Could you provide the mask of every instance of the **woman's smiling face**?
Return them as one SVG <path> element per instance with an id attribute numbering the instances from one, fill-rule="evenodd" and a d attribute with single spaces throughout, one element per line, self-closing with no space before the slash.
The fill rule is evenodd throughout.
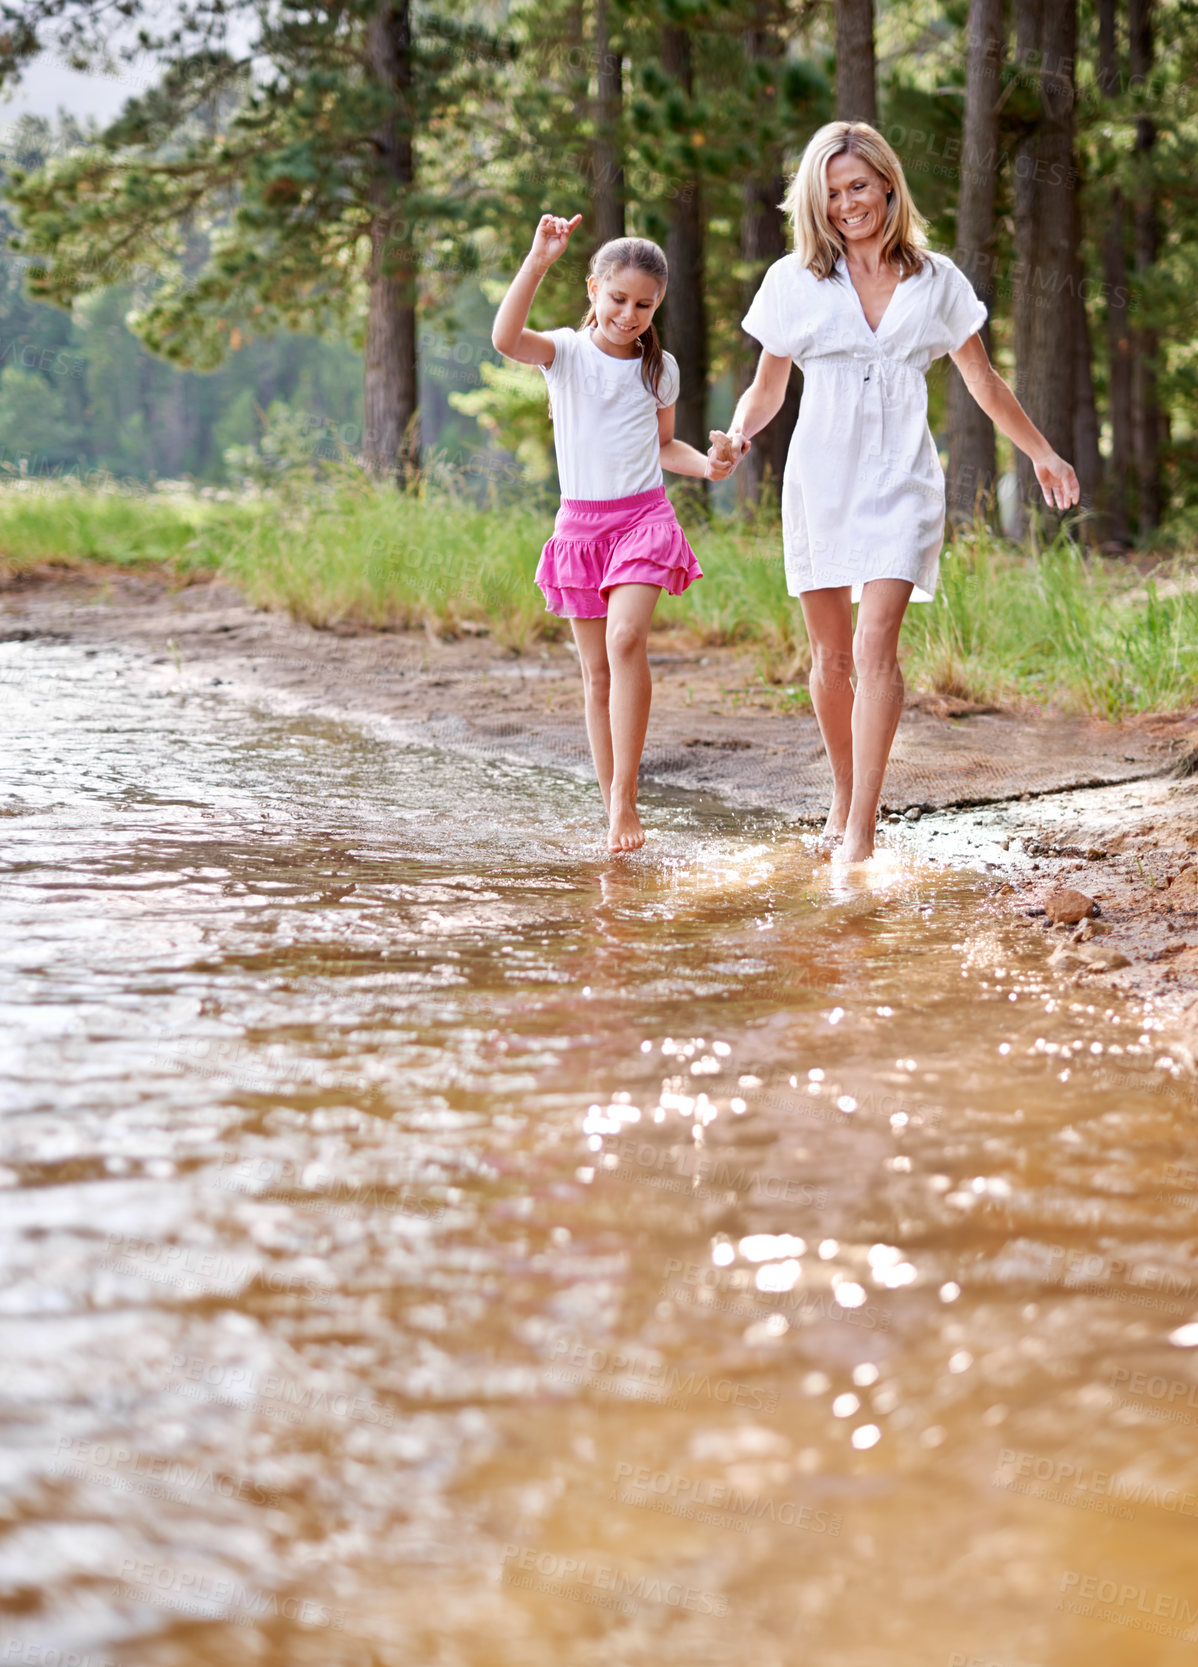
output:
<path id="1" fill-rule="evenodd" d="M 884 227 L 888 204 L 886 181 L 862 158 L 847 151 L 830 159 L 827 166 L 828 216 L 833 227 L 847 243 L 861 242 L 880 235 Z"/>

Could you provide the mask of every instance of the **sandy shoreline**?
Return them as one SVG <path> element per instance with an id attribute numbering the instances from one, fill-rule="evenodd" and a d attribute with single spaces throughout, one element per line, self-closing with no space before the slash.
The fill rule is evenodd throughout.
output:
<path id="1" fill-rule="evenodd" d="M 1198 1038 L 1198 777 L 1171 774 L 1196 739 L 1196 713 L 1115 725 L 1049 715 L 1018 715 L 936 697 L 909 700 L 887 781 L 885 804 L 897 839 L 938 859 L 965 861 L 994 875 L 996 909 L 1047 939 L 1046 953 L 1068 944 L 1071 933 L 1033 912 L 1056 887 L 1073 886 L 1097 901 L 1100 933 L 1059 963 L 1060 975 L 1083 987 L 1110 982 L 1164 1005 L 1192 1039 Z M 105 572 L 24 576 L 0 589 L 0 640 L 37 640 L 119 648 L 186 681 L 340 718 L 383 718 L 406 738 L 582 771 L 589 766 L 573 649 L 555 644 L 516 656 L 479 635 L 446 642 L 425 633 L 318 629 L 252 607 L 226 585 L 201 583 L 174 590 L 165 578 Z M 815 719 L 760 682 L 750 653 L 690 645 L 680 632 L 653 638 L 654 704 L 644 770 L 647 779 L 780 813 L 797 824 L 818 827 L 827 798 L 827 774 Z M 1099 955 L 1128 963 L 1108 971 L 1080 957 Z"/>

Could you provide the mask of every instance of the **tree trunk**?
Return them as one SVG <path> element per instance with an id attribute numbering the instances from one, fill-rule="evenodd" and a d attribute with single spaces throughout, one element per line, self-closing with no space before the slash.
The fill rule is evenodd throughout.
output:
<path id="1" fill-rule="evenodd" d="M 1138 493 L 1138 524 L 1141 537 L 1159 526 L 1162 508 L 1160 457 L 1162 434 L 1162 419 L 1157 388 L 1157 335 L 1151 328 L 1135 331 L 1132 385 L 1133 421 Z M 1137 121 L 1136 152 L 1140 165 L 1138 186 L 1133 213 L 1136 274 L 1141 278 L 1155 265 L 1159 252 L 1159 214 L 1151 155 L 1156 139 L 1156 127 L 1152 118 L 1142 113 Z M 1141 87 L 1153 68 L 1152 0 L 1129 0 L 1129 64 L 1133 87 Z"/>
<path id="2" fill-rule="evenodd" d="M 704 292 L 704 254 L 702 200 L 698 175 L 679 175 L 674 182 L 674 193 L 669 200 L 666 250 L 670 278 L 663 307 L 665 344 L 679 363 L 680 391 L 676 408 L 675 435 L 706 452 L 708 445 L 707 403 L 708 347 Z M 662 30 L 661 51 L 662 66 L 689 102 L 692 90 L 691 36 L 684 28 L 668 26 Z"/>
<path id="3" fill-rule="evenodd" d="M 1093 514 L 1101 492 L 1102 462 L 1099 444 L 1099 426 L 1094 387 L 1091 337 L 1084 295 L 1084 270 L 1080 254 L 1080 200 L 1075 195 L 1076 233 L 1076 288 L 1071 303 L 1073 325 L 1074 401 L 1073 461 L 1080 487 L 1080 507 Z M 1097 523 L 1092 519 L 1083 524 L 1083 535 L 1089 543 L 1098 535 Z"/>
<path id="4" fill-rule="evenodd" d="M 1126 207 L 1120 187 L 1113 185 L 1108 192 L 1102 235 L 1102 255 L 1105 298 L 1105 325 L 1108 372 L 1108 402 L 1112 449 L 1105 468 L 1103 538 L 1109 541 L 1130 542 L 1128 494 L 1135 451 L 1132 409 L 1131 327 L 1128 312 L 1128 279 L 1126 259 Z M 1099 32 L 1099 88 L 1106 97 L 1117 97 L 1120 91 L 1116 0 L 1098 0 Z"/>
<path id="5" fill-rule="evenodd" d="M 408 200 L 414 180 L 411 101 L 412 55 L 410 0 L 383 0 L 367 26 L 366 44 L 369 69 L 388 106 L 386 118 L 374 136 L 375 164 L 368 313 L 364 367 L 364 450 L 367 467 L 377 478 L 408 479 L 419 463 L 416 303 L 416 260 Z"/>
<path id="6" fill-rule="evenodd" d="M 1004 42 L 1003 0 L 971 0 L 967 40 L 967 78 L 955 261 L 969 278 L 978 296 L 992 310 L 995 297 L 995 201 L 998 146 L 998 103 Z M 994 426 L 970 394 L 959 372 L 950 363 L 947 396 L 949 451 L 947 494 L 949 513 L 956 520 L 970 521 L 983 509 L 993 492 L 997 475 Z M 992 345 L 989 319 L 980 333 L 988 354 Z"/>
<path id="7" fill-rule="evenodd" d="M 597 64 L 593 161 L 594 183 L 594 231 L 596 244 L 625 236 L 625 177 L 618 137 L 618 128 L 622 107 L 622 54 L 612 46 L 609 27 L 608 0 L 596 0 L 595 31 L 595 48 Z"/>
<path id="8" fill-rule="evenodd" d="M 786 189 L 780 166 L 779 145 L 775 143 L 760 158 L 760 168 L 744 185 L 741 225 L 741 254 L 748 271 L 742 294 L 742 306 L 746 311 L 767 268 L 787 252 L 786 226 L 780 205 Z M 742 503 L 757 504 L 766 480 L 779 497 L 788 447 L 797 421 L 801 390 L 801 374 L 792 366 L 786 397 L 779 413 L 754 438 L 752 447 L 737 471 L 738 497 Z M 750 63 L 765 60 L 770 68 L 769 93 L 770 111 L 762 127 L 771 128 L 777 75 L 782 71 L 783 45 L 776 30 L 770 26 L 767 0 L 757 0 L 754 25 L 744 35 L 745 54 Z M 750 382 L 756 367 L 756 348 L 742 335 L 739 356 L 742 386 Z"/>
<path id="9" fill-rule="evenodd" d="M 847 121 L 863 121 L 876 125 L 877 111 L 873 0 L 836 0 L 835 9 L 836 39 L 836 99 L 837 119 Z"/>
<path id="10" fill-rule="evenodd" d="M 1022 65 L 1043 65 L 1039 77 L 1039 115 L 1018 144 L 1015 165 L 1015 236 L 1017 257 L 1014 308 L 1017 393 L 1023 407 L 1054 449 L 1067 458 L 1073 447 L 1075 400 L 1075 329 L 1071 318 L 1072 292 L 1076 286 L 1073 138 L 1077 0 L 1016 0 L 1017 58 Z M 1044 503 L 1030 459 L 1019 452 L 1018 473 L 1021 531 L 1027 531 L 1029 506 Z"/>

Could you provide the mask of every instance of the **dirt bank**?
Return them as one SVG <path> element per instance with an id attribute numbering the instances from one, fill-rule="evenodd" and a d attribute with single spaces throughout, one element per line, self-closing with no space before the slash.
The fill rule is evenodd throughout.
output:
<path id="1" fill-rule="evenodd" d="M 894 838 L 941 859 L 974 861 L 995 875 L 997 907 L 1057 948 L 1070 936 L 1031 911 L 1058 885 L 1075 886 L 1100 904 L 1099 931 L 1058 969 L 1079 984 L 1107 980 L 1161 999 L 1198 1027 L 1198 779 L 1169 776 L 1195 738 L 1195 716 L 1140 720 L 1117 726 L 1047 714 L 1016 714 L 918 694 L 908 702 L 887 781 L 885 809 Z M 0 635 L 119 648 L 173 671 L 186 686 L 226 686 L 232 694 L 339 717 L 384 718 L 408 738 L 580 770 L 588 766 L 575 655 L 567 645 L 513 655 L 479 635 L 446 642 L 422 633 L 319 630 L 249 606 L 219 583 L 173 588 L 165 578 L 104 571 L 67 577 L 51 572 L 24 576 L 0 590 Z M 696 647 L 677 631 L 653 638 L 655 697 L 645 774 L 650 779 L 782 813 L 799 824 L 818 826 L 827 800 L 827 774 L 815 719 L 793 696 L 762 684 L 749 654 Z M 1101 952 L 1114 969 L 1081 959 Z"/>

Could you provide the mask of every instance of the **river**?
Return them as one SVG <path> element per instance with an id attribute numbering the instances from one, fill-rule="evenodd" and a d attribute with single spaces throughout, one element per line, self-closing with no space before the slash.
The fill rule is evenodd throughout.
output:
<path id="1" fill-rule="evenodd" d="M 0 1396 L 4 1414 L 3 1661 L 79 1667 L 715 1667 L 1116 1667 L 1197 1660 L 1198 1371 L 1194 1098 L 1153 1016 L 1120 994 L 1054 978 L 1039 945 L 989 912 L 985 871 L 929 860 L 912 832 L 880 876 L 839 875 L 783 821 L 661 791 L 647 797 L 654 837 L 637 858 L 607 859 L 593 789 L 567 774 L 403 746 L 388 736 L 179 686 L 110 652 L 15 641 L 0 646 L 4 744 Z"/>

